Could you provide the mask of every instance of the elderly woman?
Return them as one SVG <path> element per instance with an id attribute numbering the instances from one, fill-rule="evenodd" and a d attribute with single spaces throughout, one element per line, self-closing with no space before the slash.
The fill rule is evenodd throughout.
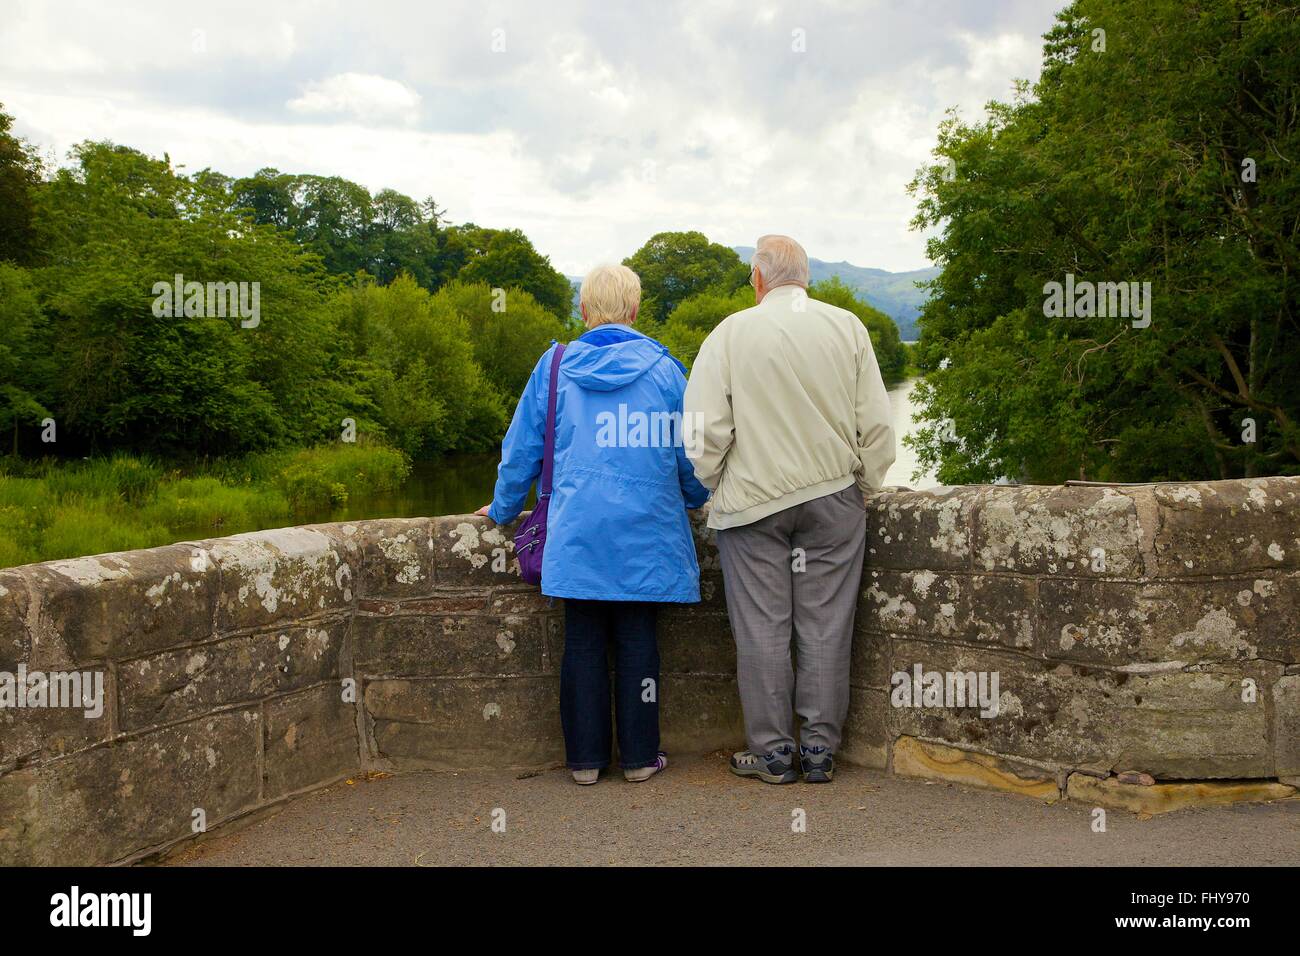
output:
<path id="1" fill-rule="evenodd" d="M 560 705 L 568 765 L 577 784 L 593 784 L 611 760 L 610 684 L 606 658 L 607 643 L 615 644 L 614 700 L 617 716 L 620 763 L 627 781 L 642 782 L 666 767 L 666 755 L 659 750 L 659 657 L 655 632 L 656 610 L 662 602 L 699 602 L 699 570 L 686 508 L 698 508 L 708 497 L 685 455 L 680 413 L 686 381 L 683 367 L 662 344 L 634 330 L 640 295 L 640 279 L 627 267 L 606 264 L 589 272 L 581 286 L 579 307 L 588 331 L 564 349 L 558 375 L 553 475 L 541 585 L 542 594 L 565 599 L 565 644 L 561 669 Z M 504 440 L 493 502 L 478 512 L 503 525 L 518 517 L 530 488 L 541 472 L 553 345 L 539 360 L 524 390 Z"/>

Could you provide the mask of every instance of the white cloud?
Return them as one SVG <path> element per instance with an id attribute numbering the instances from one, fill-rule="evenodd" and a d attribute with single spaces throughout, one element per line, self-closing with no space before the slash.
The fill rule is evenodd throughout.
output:
<path id="1" fill-rule="evenodd" d="M 309 83 L 301 95 L 288 101 L 285 105 L 293 112 L 312 115 L 327 114 L 341 114 L 364 122 L 396 120 L 412 123 L 417 117 L 421 100 L 420 95 L 404 84 L 378 75 L 348 72 L 331 76 L 322 81 Z"/>
<path id="2" fill-rule="evenodd" d="M 667 0 L 655 9 L 567 0 L 542 5 L 456 0 L 375 4 L 360 18 L 350 0 L 147 0 L 113 9 L 92 0 L 6 0 L 5 27 L 0 33 L 0 96 L 22 135 L 58 152 L 85 138 L 109 138 L 188 165 L 244 176 L 262 167 L 345 176 L 373 189 L 391 187 L 418 198 L 433 195 L 456 220 L 522 228 L 562 271 L 579 275 L 596 261 L 625 257 L 657 230 L 696 229 L 725 244 L 750 244 L 763 232 L 789 231 L 818 257 L 898 270 L 924 266 L 924 237 L 908 228 L 916 206 L 904 187 L 928 160 L 945 108 L 956 105 L 971 119 L 989 98 L 1008 98 L 1013 78 L 1037 76 L 1040 38 L 1065 0 L 911 0 L 903 2 L 811 2 L 792 8 L 773 2 Z M 791 29 L 806 33 L 807 53 L 791 51 Z M 491 51 L 493 29 L 509 37 L 504 53 Z"/>

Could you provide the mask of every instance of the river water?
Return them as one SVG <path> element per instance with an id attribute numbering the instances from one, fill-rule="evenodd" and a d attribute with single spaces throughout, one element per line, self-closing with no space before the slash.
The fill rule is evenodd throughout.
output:
<path id="1" fill-rule="evenodd" d="M 345 507 L 306 516 L 305 522 L 359 520 L 365 518 L 426 516 L 469 513 L 490 501 L 496 477 L 497 456 L 493 454 L 455 454 L 433 461 L 415 463 L 408 481 L 397 492 L 353 497 Z M 915 454 L 900 441 L 913 430 L 911 395 L 917 379 L 909 379 L 889 389 L 895 433 L 898 438 L 897 458 L 886 477 L 886 485 L 903 485 L 916 489 L 931 487 L 937 484 L 931 475 L 916 480 L 911 477 L 917 466 Z"/>

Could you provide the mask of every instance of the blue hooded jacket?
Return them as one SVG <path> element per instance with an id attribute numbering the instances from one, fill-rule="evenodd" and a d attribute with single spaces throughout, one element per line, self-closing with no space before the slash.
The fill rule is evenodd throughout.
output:
<path id="1" fill-rule="evenodd" d="M 686 380 L 683 366 L 659 343 L 624 325 L 599 326 L 565 347 L 558 378 L 554 475 L 542 571 L 542 593 L 554 597 L 616 601 L 699 602 L 699 571 L 687 510 L 705 503 L 709 492 L 695 477 L 682 442 L 680 416 Z M 490 517 L 500 525 L 513 521 L 523 508 L 529 490 L 541 473 L 552 345 L 534 367 L 504 440 Z"/>

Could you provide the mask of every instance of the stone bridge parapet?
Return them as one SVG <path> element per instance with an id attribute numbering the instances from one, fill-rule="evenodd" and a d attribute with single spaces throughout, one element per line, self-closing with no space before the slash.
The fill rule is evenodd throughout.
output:
<path id="1" fill-rule="evenodd" d="M 349 775 L 372 770 L 554 765 L 564 759 L 557 707 L 563 608 L 519 581 L 510 535 L 481 517 L 452 516 L 313 525 L 0 570 L 0 864 L 89 864 L 132 860 Z M 852 703 L 841 757 L 873 767 L 1056 798 L 1064 795 L 1127 806 L 1114 774 L 1150 775 L 1157 791 L 1181 781 L 1227 781 L 1284 797 L 1300 779 L 1300 477 L 1135 486 L 970 486 L 921 492 L 888 491 L 867 499 L 868 545 L 851 670 Z M 697 519 L 703 602 L 665 608 L 660 624 L 663 735 L 668 750 L 712 751 L 744 744 L 717 550 Z M 99 706 L 43 706 L 32 675 L 46 675 L 49 697 L 73 673 L 102 689 Z M 955 706 L 951 675 L 966 675 L 987 697 Z"/>

